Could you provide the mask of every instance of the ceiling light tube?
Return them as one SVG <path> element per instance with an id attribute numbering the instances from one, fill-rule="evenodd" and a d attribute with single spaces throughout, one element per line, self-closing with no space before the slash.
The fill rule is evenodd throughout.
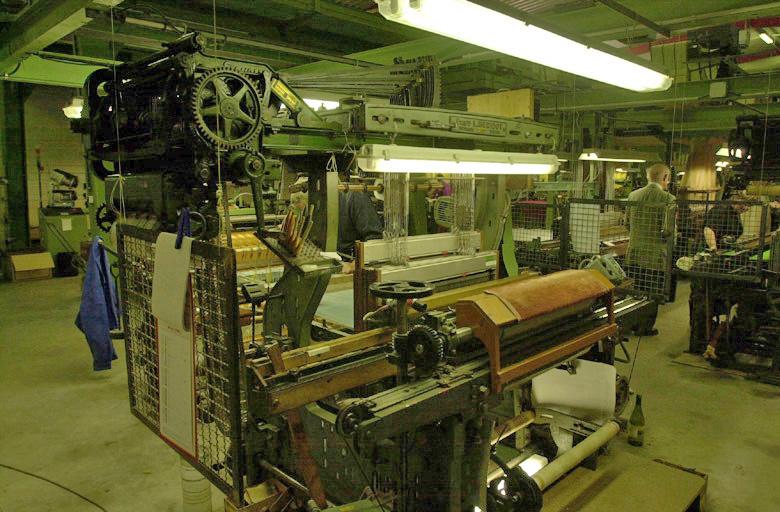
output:
<path id="1" fill-rule="evenodd" d="M 650 161 L 659 161 L 658 155 L 633 151 L 607 149 L 593 148 L 585 148 L 579 156 L 579 160 L 588 161 L 601 161 L 612 162 L 635 163 L 644 163 Z"/>
<path id="2" fill-rule="evenodd" d="M 558 160 L 555 154 L 529 153 L 521 153 L 433 148 L 375 144 L 367 144 L 362 146 L 358 156 L 358 165 L 363 171 L 385 173 L 471 174 L 516 175 L 551 174 L 558 170 Z"/>
<path id="3" fill-rule="evenodd" d="M 577 75 L 638 92 L 660 91 L 668 89 L 673 79 L 665 74 L 633 61 L 628 55 L 624 57 L 614 54 L 613 50 L 596 48 L 593 43 L 583 43 L 499 12 L 465 0 L 375 0 L 382 15 L 389 20 L 428 31 L 508 55 Z"/>
<path id="4" fill-rule="evenodd" d="M 763 42 L 764 41 L 767 45 L 772 45 L 774 44 L 774 40 L 772 36 L 765 31 L 764 32 L 763 30 L 759 32 L 759 36 Z"/>

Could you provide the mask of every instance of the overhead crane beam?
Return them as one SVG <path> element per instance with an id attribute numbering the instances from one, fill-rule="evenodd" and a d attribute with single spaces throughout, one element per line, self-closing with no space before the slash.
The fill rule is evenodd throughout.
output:
<path id="1" fill-rule="evenodd" d="M 90 0 L 40 0 L 38 3 L 0 35 L 0 73 L 6 72 L 20 61 L 28 53 L 39 50 L 70 34 L 90 21 L 85 9 L 91 2 Z"/>

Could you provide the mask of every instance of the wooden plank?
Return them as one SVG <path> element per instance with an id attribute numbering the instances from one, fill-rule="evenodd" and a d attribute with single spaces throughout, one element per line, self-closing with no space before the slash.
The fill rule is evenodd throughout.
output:
<path id="1" fill-rule="evenodd" d="M 649 512 L 686 512 L 690 510 L 701 510 L 694 507 L 698 500 L 702 505 L 707 483 L 707 476 L 660 461 L 655 461 L 617 450 L 600 459 L 596 472 L 580 466 L 544 492 L 544 512 L 595 512 L 614 511 Z"/>
<path id="2" fill-rule="evenodd" d="M 323 377 L 306 382 L 294 384 L 270 392 L 270 414 L 277 414 L 296 409 L 302 406 L 338 393 L 377 381 L 397 374 L 397 367 L 385 359 L 381 359 L 344 370 L 331 372 Z"/>
<path id="3" fill-rule="evenodd" d="M 285 371 L 332 359 L 348 353 L 389 343 L 391 340 L 393 329 L 389 328 L 382 328 L 360 333 L 329 342 L 325 342 L 284 352 L 282 355 Z M 272 362 L 267 358 L 249 361 L 249 364 L 259 376 L 264 378 L 279 373 L 275 371 Z"/>

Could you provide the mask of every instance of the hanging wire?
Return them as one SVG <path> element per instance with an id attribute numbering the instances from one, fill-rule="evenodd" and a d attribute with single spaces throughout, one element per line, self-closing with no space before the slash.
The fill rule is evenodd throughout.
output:
<path id="1" fill-rule="evenodd" d="M 221 170 L 221 158 L 223 149 L 221 142 L 217 141 L 216 146 L 217 184 L 217 210 L 219 233 L 219 244 L 222 245 L 223 239 L 226 247 L 232 247 L 231 228 L 229 213 L 229 208 L 227 198 L 227 183 L 223 180 Z M 217 15 L 216 0 L 212 0 L 213 38 L 213 47 L 215 54 L 218 49 Z M 216 102 L 218 110 L 220 108 L 221 98 L 218 92 L 215 95 Z M 218 135 L 220 131 L 219 120 L 220 116 L 215 116 L 216 122 L 216 132 Z M 215 81 L 215 88 L 220 87 Z M 258 222 L 263 222 L 263 219 L 257 219 Z M 225 136 L 230 136 L 226 131 Z"/>
<path id="2" fill-rule="evenodd" d="M 111 65 L 113 76 L 114 102 L 114 121 L 116 137 L 117 164 L 118 176 L 118 184 L 120 200 L 120 206 L 119 211 L 121 220 L 126 223 L 126 215 L 124 191 L 124 181 L 122 165 L 119 120 L 120 116 L 119 109 L 119 85 L 117 77 L 117 63 L 116 65 L 117 56 L 114 21 L 114 7 L 110 6 L 111 47 L 113 63 Z M 115 185 L 110 195 L 110 201 L 107 207 L 113 209 L 113 195 L 117 185 Z"/>
<path id="3" fill-rule="evenodd" d="M 767 82 L 766 103 L 764 118 L 764 127 L 763 134 L 762 153 L 760 175 L 760 181 L 764 182 L 763 181 L 764 177 L 766 148 L 767 138 L 768 124 L 769 110 L 770 101 L 771 79 L 772 74 L 771 71 L 768 74 Z"/>
<path id="4" fill-rule="evenodd" d="M 674 156 L 674 142 L 676 118 L 677 113 L 678 89 L 677 50 L 677 45 L 673 42 L 674 76 L 673 107 L 672 129 L 670 138 L 669 159 L 668 165 L 671 168 L 673 164 Z M 652 57 L 652 43 L 650 49 Z"/>

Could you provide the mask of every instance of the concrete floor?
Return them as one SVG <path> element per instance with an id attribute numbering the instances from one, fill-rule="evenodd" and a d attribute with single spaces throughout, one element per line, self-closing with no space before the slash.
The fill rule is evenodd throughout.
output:
<path id="1" fill-rule="evenodd" d="M 80 278 L 0 285 L 0 462 L 43 475 L 86 495 L 111 512 L 177 511 L 181 509 L 177 456 L 130 414 L 127 399 L 125 364 L 122 342 L 115 344 L 120 358 L 110 372 L 92 373 L 89 349 L 73 323 L 78 307 Z M 663 307 L 658 325 L 662 335 L 642 340 L 631 387 L 644 395 L 644 411 L 648 421 L 645 448 L 631 448 L 622 438 L 611 445 L 616 450 L 627 450 L 651 458 L 662 458 L 709 474 L 708 511 L 766 512 L 780 510 L 780 488 L 777 475 L 780 469 L 780 388 L 747 381 L 716 372 L 672 363 L 672 359 L 687 348 L 687 286 L 681 286 L 677 303 Z M 49 484 L 0 468 L 0 512 L 30 511 L 85 512 L 98 509 Z M 214 493 L 215 511 L 220 502 Z"/>

